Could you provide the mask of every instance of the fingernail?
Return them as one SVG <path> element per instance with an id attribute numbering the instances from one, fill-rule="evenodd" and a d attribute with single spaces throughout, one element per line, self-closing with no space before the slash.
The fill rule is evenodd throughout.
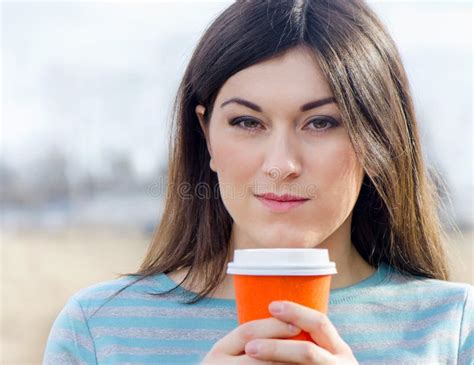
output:
<path id="1" fill-rule="evenodd" d="M 256 355 L 258 352 L 258 343 L 256 342 L 249 342 L 245 347 L 245 352 L 251 355 Z"/>
<path id="2" fill-rule="evenodd" d="M 270 311 L 276 314 L 279 314 L 283 312 L 283 304 L 280 302 L 272 302 L 269 307 Z"/>

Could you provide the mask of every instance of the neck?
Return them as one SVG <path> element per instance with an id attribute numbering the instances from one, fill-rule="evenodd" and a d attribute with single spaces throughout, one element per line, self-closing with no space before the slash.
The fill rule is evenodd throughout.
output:
<path id="1" fill-rule="evenodd" d="M 351 235 L 351 228 L 352 212 L 342 225 L 327 238 L 321 241 L 316 233 L 312 231 L 308 231 L 305 236 L 303 248 L 315 248 L 328 249 L 330 260 L 335 263 L 336 267 L 338 273 L 332 276 L 331 281 L 331 289 L 335 289 L 347 287 L 355 284 L 369 277 L 376 269 L 368 264 L 362 257 L 352 243 L 350 239 Z M 262 247 L 269 247 L 262 244 L 247 244 L 252 241 L 246 235 L 239 227 L 234 224 L 232 228 L 230 240 L 231 260 L 233 259 L 233 253 L 235 249 L 255 248 Z M 231 277 L 227 274 L 226 281 L 232 283 Z"/>
<path id="2" fill-rule="evenodd" d="M 331 278 L 331 289 L 335 289 L 347 287 L 355 284 L 370 276 L 376 269 L 370 265 L 364 260 L 350 240 L 344 242 L 332 240 L 330 244 L 324 242 L 316 247 L 328 249 L 331 261 L 335 262 L 336 268 L 338 273 Z"/>
<path id="3" fill-rule="evenodd" d="M 370 265 L 363 259 L 350 241 L 342 241 L 331 235 L 331 239 L 326 240 L 313 248 L 325 248 L 329 250 L 329 254 L 331 261 L 335 262 L 338 273 L 331 278 L 331 290 L 351 286 L 365 279 L 374 273 L 375 268 Z M 225 299 L 235 299 L 233 280 L 232 275 L 226 275 L 224 280 L 210 297 Z M 181 282 L 190 268 L 184 268 L 168 275 L 176 282 Z M 232 253 L 230 259 L 233 260 L 233 250 L 241 248 L 252 248 L 248 246 L 241 246 L 233 239 L 235 235 L 231 235 L 230 249 Z M 185 289 L 196 292 L 196 289 L 189 288 L 183 285 Z"/>

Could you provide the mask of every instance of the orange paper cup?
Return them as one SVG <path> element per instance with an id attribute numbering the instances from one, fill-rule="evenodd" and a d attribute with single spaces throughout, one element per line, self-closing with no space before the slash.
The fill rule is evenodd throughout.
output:
<path id="1" fill-rule="evenodd" d="M 268 307 L 271 302 L 277 300 L 284 300 L 291 301 L 327 314 L 330 289 L 331 275 L 337 273 L 334 263 L 329 261 L 329 256 L 326 249 L 248 249 L 234 251 L 234 262 L 229 263 L 227 273 L 234 275 L 234 282 L 238 323 L 242 324 L 250 321 L 272 317 Z M 290 339 L 313 341 L 309 333 L 302 331 Z"/>

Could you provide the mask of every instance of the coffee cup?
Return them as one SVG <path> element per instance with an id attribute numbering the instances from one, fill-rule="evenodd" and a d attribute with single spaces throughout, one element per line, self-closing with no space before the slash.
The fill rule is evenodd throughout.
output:
<path id="1" fill-rule="evenodd" d="M 238 249 L 234 251 L 233 261 L 228 263 L 227 273 L 233 275 L 238 322 L 242 324 L 250 321 L 272 317 L 268 307 L 271 302 L 280 300 L 291 301 L 327 314 L 330 290 L 331 275 L 337 274 L 335 263 L 330 261 L 327 249 L 301 248 L 265 248 L 263 249 Z M 313 341 L 309 333 L 303 331 L 290 339 Z"/>

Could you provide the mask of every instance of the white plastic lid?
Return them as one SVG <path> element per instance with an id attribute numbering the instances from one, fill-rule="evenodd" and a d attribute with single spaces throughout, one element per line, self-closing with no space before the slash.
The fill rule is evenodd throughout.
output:
<path id="1" fill-rule="evenodd" d="M 300 275 L 304 276 L 317 275 L 328 275 L 337 274 L 335 263 L 330 261 L 327 249 L 283 248 L 273 248 L 269 249 L 245 249 L 235 250 L 233 262 L 228 263 L 227 274 L 250 275 L 276 275 L 274 276 L 286 275 L 295 276 Z"/>

